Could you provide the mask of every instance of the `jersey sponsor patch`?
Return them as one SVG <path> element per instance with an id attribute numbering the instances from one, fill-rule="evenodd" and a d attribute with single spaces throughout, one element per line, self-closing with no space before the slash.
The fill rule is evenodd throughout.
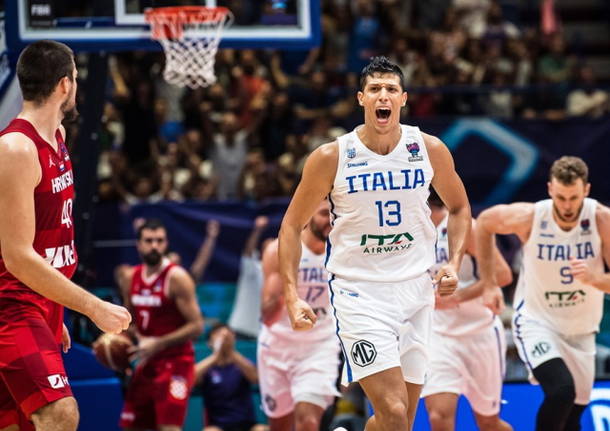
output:
<path id="1" fill-rule="evenodd" d="M 264 398 L 265 403 L 269 411 L 273 412 L 277 407 L 277 403 L 274 398 L 267 394 Z"/>
<path id="2" fill-rule="evenodd" d="M 370 342 L 366 340 L 359 340 L 352 345 L 351 352 L 351 356 L 354 363 L 362 368 L 371 364 L 375 361 L 377 354 L 375 346 Z"/>
<path id="3" fill-rule="evenodd" d="M 46 376 L 52 389 L 60 389 L 70 385 L 69 384 L 67 377 L 63 375 L 59 374 L 56 374 L 52 375 Z"/>

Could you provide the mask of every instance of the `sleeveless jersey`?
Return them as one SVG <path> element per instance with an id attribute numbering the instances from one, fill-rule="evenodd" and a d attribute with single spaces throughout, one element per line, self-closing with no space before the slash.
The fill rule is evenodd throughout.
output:
<path id="1" fill-rule="evenodd" d="M 35 234 L 33 244 L 34 250 L 45 259 L 47 263 L 69 278 L 73 276 L 77 263 L 77 256 L 74 244 L 74 230 L 72 212 L 74 193 L 72 164 L 59 129 L 54 133 L 59 147 L 57 151 L 40 136 L 32 124 L 22 119 L 14 119 L 0 134 L 17 133 L 23 134 L 35 144 L 41 169 L 40 183 L 34 188 Z M 0 252 L 0 312 L 4 317 L 13 310 L 17 310 L 16 305 L 35 306 L 48 321 L 61 322 L 63 318 L 63 307 L 56 303 L 40 295 L 15 278 L 6 268 Z M 61 324 L 54 325 L 52 329 L 59 329 L 59 338 L 61 335 Z M 23 307 L 19 307 L 20 313 L 25 313 Z M 10 308 L 5 304 L 13 304 Z"/>
<path id="2" fill-rule="evenodd" d="M 307 342 L 313 342 L 335 337 L 335 324 L 329 299 L 328 276 L 324 266 L 325 254 L 316 255 L 302 242 L 302 256 L 299 264 L 297 290 L 299 298 L 307 301 L 317 316 L 317 322 L 311 330 L 296 333 L 292 328 L 286 308 L 282 308 L 280 317 L 272 326 L 262 325 L 261 336 L 263 340 L 280 339 L 292 341 L 296 340 L 300 343 Z"/>
<path id="3" fill-rule="evenodd" d="M 339 155 L 336 175 L 330 195 L 332 229 L 327 242 L 327 270 L 346 280 L 381 282 L 398 282 L 417 277 L 426 272 L 434 263 L 435 228 L 430 218 L 430 211 L 427 202 L 433 171 L 422 135 L 417 127 L 401 125 L 402 136 L 395 148 L 388 155 L 380 155 L 367 148 L 358 138 L 357 129 L 338 138 Z"/>
<path id="4" fill-rule="evenodd" d="M 455 336 L 461 336 L 476 333 L 491 327 L 493 323 L 493 313 L 484 305 L 481 296 L 459 304 L 456 308 L 443 310 L 435 310 L 433 316 L 433 330 L 444 335 Z M 435 275 L 442 265 L 448 262 L 449 252 L 447 230 L 448 214 L 437 227 L 436 259 L 436 263 L 431 269 L 431 275 Z M 459 280 L 458 289 L 469 287 L 478 281 L 478 276 L 474 257 L 465 253 L 458 274 Z"/>
<path id="5" fill-rule="evenodd" d="M 135 267 L 130 290 L 130 301 L 136 326 L 139 333 L 144 336 L 159 337 L 174 331 L 186 323 L 185 319 L 178 309 L 174 301 L 169 295 L 169 283 L 171 270 L 177 266 L 165 260 L 160 271 L 148 278 L 144 274 L 144 265 L 139 265 Z M 187 342 L 169 347 L 155 356 L 157 358 L 172 356 L 190 356 L 194 354 L 192 341 Z"/>
<path id="6" fill-rule="evenodd" d="M 569 231 L 563 231 L 556 223 L 553 217 L 553 205 L 550 199 L 537 202 L 530 236 L 523 247 L 523 261 L 514 301 L 517 306 L 517 312 L 547 325 L 556 331 L 565 335 L 585 334 L 598 331 L 603 309 L 603 292 L 590 285 L 584 284 L 574 278 L 570 273 L 569 258 L 583 259 L 592 271 L 599 273 L 604 272 L 601 242 L 596 223 L 597 200 L 585 198 L 577 225 Z"/>

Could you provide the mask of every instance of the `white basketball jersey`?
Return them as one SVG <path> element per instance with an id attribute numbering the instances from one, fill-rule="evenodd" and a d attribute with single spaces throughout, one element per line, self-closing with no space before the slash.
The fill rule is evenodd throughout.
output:
<path id="1" fill-rule="evenodd" d="M 489 328 L 493 325 L 493 313 L 485 306 L 481 297 L 458 304 L 457 308 L 442 310 L 435 310 L 433 317 L 433 330 L 444 335 L 459 336 L 470 334 Z M 447 230 L 448 214 L 437 227 L 436 259 L 436 263 L 431 269 L 431 274 L 434 276 L 441 266 L 448 262 L 449 254 Z M 469 287 L 479 280 L 474 257 L 465 253 L 458 274 L 459 280 L 458 289 Z"/>
<path id="2" fill-rule="evenodd" d="M 355 130 L 338 138 L 339 153 L 337 171 L 330 197 L 332 226 L 327 245 L 327 268 L 329 272 L 348 280 L 380 282 L 398 282 L 418 277 L 429 269 L 434 263 L 434 246 L 436 234 L 427 203 L 433 172 L 421 131 L 416 127 L 401 125 L 401 138 L 395 148 L 387 155 L 380 155 L 367 148 L 360 140 Z"/>
<path id="3" fill-rule="evenodd" d="M 556 331 L 565 335 L 585 334 L 598 331 L 603 309 L 603 292 L 589 285 L 584 284 L 574 278 L 570 273 L 569 258 L 583 259 L 592 271 L 600 273 L 604 271 L 600 237 L 596 225 L 596 211 L 597 201 L 586 198 L 577 225 L 569 231 L 563 231 L 554 221 L 552 200 L 543 200 L 535 204 L 535 213 L 530 236 L 523 248 L 523 261 L 514 301 L 517 312 L 546 324 Z"/>
<path id="4" fill-rule="evenodd" d="M 302 253 L 298 273 L 297 293 L 300 299 L 306 300 L 317 316 L 317 321 L 312 330 L 295 332 L 292 328 L 286 308 L 282 309 L 280 318 L 270 327 L 262 324 L 261 336 L 267 343 L 271 339 L 284 339 L 299 343 L 312 341 L 317 341 L 331 337 L 336 337 L 335 333 L 336 329 L 329 298 L 328 275 L 324 265 L 325 255 L 314 253 L 302 242 Z"/>

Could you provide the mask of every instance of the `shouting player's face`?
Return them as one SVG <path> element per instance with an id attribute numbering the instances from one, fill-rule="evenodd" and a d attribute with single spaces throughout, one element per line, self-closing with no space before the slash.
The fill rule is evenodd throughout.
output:
<path id="1" fill-rule="evenodd" d="M 567 185 L 562 183 L 553 177 L 548 184 L 548 192 L 553 202 L 553 211 L 558 220 L 565 223 L 574 223 L 578 218 L 582 209 L 584 198 L 589 195 L 590 183 L 585 184 L 582 179 L 578 178 L 574 183 Z"/>
<path id="2" fill-rule="evenodd" d="M 309 227 L 316 238 L 317 238 L 321 241 L 326 241 L 331 229 L 330 219 L 330 215 L 328 203 L 325 199 L 320 205 L 310 220 Z"/>
<path id="3" fill-rule="evenodd" d="M 75 120 L 78 115 L 78 112 L 76 108 L 76 101 L 77 79 L 77 72 L 76 67 L 74 67 L 72 80 L 67 80 L 69 88 L 69 90 L 61 106 L 61 111 L 64 116 L 64 120 L 69 121 Z"/>
<path id="4" fill-rule="evenodd" d="M 373 126 L 378 133 L 383 134 L 393 131 L 398 124 L 400 119 L 400 110 L 405 105 L 407 98 L 407 93 L 402 90 L 400 79 L 397 75 L 390 73 L 379 73 L 367 77 L 364 89 L 358 93 L 358 100 L 360 105 L 364 107 L 365 124 Z"/>
<path id="5" fill-rule="evenodd" d="M 141 233 L 141 237 L 137 242 L 137 248 L 140 255 L 145 264 L 149 266 L 156 266 L 160 263 L 162 258 L 165 254 L 167 249 L 167 238 L 165 228 L 159 228 L 157 229 L 143 229 Z"/>

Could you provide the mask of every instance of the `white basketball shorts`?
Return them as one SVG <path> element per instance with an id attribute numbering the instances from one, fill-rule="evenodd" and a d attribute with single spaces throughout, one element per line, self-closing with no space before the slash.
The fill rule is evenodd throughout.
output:
<path id="1" fill-rule="evenodd" d="M 379 283 L 344 280 L 330 274 L 331 302 L 334 308 L 338 334 L 346 361 L 343 367 L 342 384 L 346 385 L 378 372 L 395 367 L 400 367 L 405 381 L 416 384 L 423 384 L 427 365 L 427 346 L 430 332 L 434 298 L 434 290 L 430 276 L 426 272 L 419 277 L 399 283 Z"/>
<path id="2" fill-rule="evenodd" d="M 455 337 L 432 332 L 429 347 L 430 364 L 421 396 L 425 397 L 441 393 L 448 393 L 463 394 L 468 400 L 473 410 L 477 413 L 484 416 L 490 416 L 498 414 L 500 410 L 502 385 L 505 372 L 506 341 L 502 322 L 496 317 L 491 325 L 484 330 L 476 333 Z"/>
<path id="3" fill-rule="evenodd" d="M 335 396 L 340 395 L 336 388 L 339 368 L 339 345 L 334 333 L 326 340 L 311 342 L 305 342 L 299 341 L 299 332 L 295 332 L 295 337 L 291 340 L 286 340 L 270 337 L 259 336 L 257 352 L 257 364 L 259 375 L 259 383 L 263 408 L 266 415 L 271 418 L 279 418 L 291 413 L 298 402 L 306 402 L 314 404 L 326 409 L 333 401 Z"/>
<path id="4" fill-rule="evenodd" d="M 534 384 L 538 384 L 532 374 L 532 370 L 543 363 L 551 359 L 560 358 L 564 360 L 574 380 L 576 393 L 575 403 L 585 405 L 589 403 L 595 375 L 595 333 L 568 336 L 559 333 L 532 318 L 525 316 L 517 311 L 513 317 L 513 336 L 520 358 L 526 365 L 530 375 L 529 379 Z"/>

